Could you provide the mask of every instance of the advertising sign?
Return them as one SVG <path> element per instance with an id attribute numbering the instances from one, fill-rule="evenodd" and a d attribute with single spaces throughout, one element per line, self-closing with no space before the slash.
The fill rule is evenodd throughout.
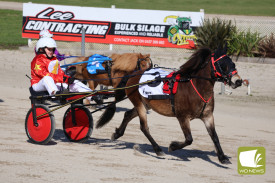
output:
<path id="1" fill-rule="evenodd" d="M 118 44 L 163 47 L 186 48 L 191 49 L 195 47 L 194 42 L 196 38 L 193 31 L 199 26 L 204 17 L 204 13 L 200 12 L 167 11 L 151 10 L 122 9 L 114 8 L 102 8 L 86 7 L 70 6 L 52 5 L 28 3 L 23 3 L 23 16 L 22 37 L 27 38 L 39 38 L 39 32 L 44 29 L 50 30 L 54 35 L 54 40 L 71 41 L 81 41 L 82 28 L 83 30 L 84 28 L 86 36 L 85 41 L 96 43 Z"/>

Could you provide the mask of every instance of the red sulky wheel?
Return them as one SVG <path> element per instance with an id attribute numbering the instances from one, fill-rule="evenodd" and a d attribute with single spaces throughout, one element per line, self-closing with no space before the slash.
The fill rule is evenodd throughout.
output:
<path id="1" fill-rule="evenodd" d="M 72 116 L 72 112 L 71 107 L 66 110 L 63 120 L 63 130 L 66 136 L 70 141 L 77 142 L 84 142 L 89 139 L 93 129 L 93 121 L 92 116 L 90 112 L 87 108 L 80 104 L 76 104 L 74 107 L 75 113 L 75 123 L 73 123 Z"/>
<path id="2" fill-rule="evenodd" d="M 25 123 L 25 130 L 28 137 L 31 142 L 38 144 L 47 144 L 52 138 L 54 134 L 55 128 L 55 121 L 54 116 L 52 113 L 46 114 L 45 115 L 38 118 L 37 121 L 38 125 L 37 126 L 34 124 L 33 117 L 33 111 L 32 107 L 28 112 L 26 116 Z M 38 116 L 49 111 L 50 111 L 49 108 L 44 105 L 40 104 L 35 104 L 36 106 L 36 116 Z"/>

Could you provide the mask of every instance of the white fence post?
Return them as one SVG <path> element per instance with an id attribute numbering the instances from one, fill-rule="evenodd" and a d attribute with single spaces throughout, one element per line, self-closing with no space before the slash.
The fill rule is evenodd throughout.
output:
<path id="1" fill-rule="evenodd" d="M 225 87 L 224 83 L 221 82 L 221 92 L 218 94 L 223 95 L 225 92 Z"/>
<path id="2" fill-rule="evenodd" d="M 109 50 L 112 51 L 113 49 L 113 44 L 110 44 L 109 46 Z M 115 5 L 112 5 L 111 8 L 114 9 L 115 9 Z"/>
<path id="3" fill-rule="evenodd" d="M 28 46 L 31 47 L 32 45 L 32 39 L 30 37 L 28 40 Z"/>
<path id="4" fill-rule="evenodd" d="M 247 91 L 247 95 L 251 95 L 251 88 L 249 80 L 250 79 L 246 79 L 248 80 Z"/>

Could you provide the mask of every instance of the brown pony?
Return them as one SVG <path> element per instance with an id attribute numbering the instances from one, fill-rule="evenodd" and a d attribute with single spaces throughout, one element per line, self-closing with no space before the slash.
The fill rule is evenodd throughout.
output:
<path id="1" fill-rule="evenodd" d="M 89 86 L 93 91 L 99 83 L 100 84 L 107 86 L 112 86 L 115 88 L 118 86 L 124 76 L 132 74 L 134 71 L 143 70 L 143 71 L 151 67 L 152 65 L 150 58 L 150 54 L 147 54 L 143 55 L 140 53 L 126 53 L 122 54 L 113 54 L 109 57 L 113 60 L 109 64 L 108 61 L 104 62 L 102 65 L 106 70 L 106 72 L 97 74 L 90 74 L 87 69 L 87 63 L 76 65 L 76 73 L 74 77 L 78 79 L 87 80 Z M 75 63 L 85 61 L 86 61 L 90 58 L 88 57 L 79 57 L 78 59 L 73 62 Z M 108 69 L 109 71 L 111 73 L 108 73 Z"/>
<path id="2" fill-rule="evenodd" d="M 191 134 L 190 121 L 196 118 L 201 119 L 204 123 L 208 132 L 214 143 L 219 161 L 223 164 L 229 164 L 230 162 L 228 158 L 224 154 L 219 142 L 219 140 L 215 129 L 213 113 L 214 109 L 214 92 L 213 90 L 215 81 L 221 81 L 226 83 L 233 88 L 236 88 L 242 84 L 242 81 L 235 68 L 235 65 L 232 61 L 226 54 L 226 50 L 219 49 L 213 54 L 211 54 L 211 50 L 207 48 L 201 48 L 193 54 L 189 60 L 184 64 L 180 68 L 176 73 L 180 75 L 177 92 L 174 96 L 174 101 L 173 105 L 170 99 L 156 100 L 150 100 L 140 95 L 137 87 L 130 88 L 125 91 L 127 95 L 135 107 L 131 110 L 125 112 L 124 118 L 119 128 L 117 128 L 112 136 L 112 140 L 118 139 L 119 137 L 123 136 L 127 125 L 131 120 L 137 116 L 139 116 L 140 122 L 140 129 L 152 144 L 154 150 L 157 155 L 163 155 L 163 152 L 150 134 L 146 116 L 148 109 L 152 109 L 162 115 L 177 118 L 185 137 L 185 141 L 172 141 L 169 147 L 169 151 L 174 151 L 183 148 L 188 145 L 192 144 L 193 139 Z M 141 76 L 139 75 L 129 79 L 126 86 L 134 85 L 138 83 Z"/>
<path id="3" fill-rule="evenodd" d="M 81 64 L 76 65 L 76 74 L 73 76 L 77 79 L 86 80 L 93 91 L 99 83 L 106 86 L 111 86 L 115 88 L 125 86 L 129 76 L 135 72 L 140 70 L 144 71 L 147 69 L 152 67 L 152 62 L 150 58 L 150 54 L 146 54 L 144 55 L 140 53 L 125 53 L 123 54 L 113 54 L 109 57 L 113 60 L 111 61 L 107 61 L 102 64 L 106 71 L 107 72 L 96 74 L 90 74 L 87 69 L 87 63 Z M 102 116 L 108 116 L 103 120 L 111 120 L 116 110 L 116 105 L 115 103 L 123 99 L 126 94 L 124 90 L 116 90 L 115 93 L 115 102 L 109 106 L 107 110 L 105 110 Z M 86 61 L 90 58 L 88 57 L 79 57 L 74 63 Z M 100 118 L 97 124 L 102 123 Z"/>

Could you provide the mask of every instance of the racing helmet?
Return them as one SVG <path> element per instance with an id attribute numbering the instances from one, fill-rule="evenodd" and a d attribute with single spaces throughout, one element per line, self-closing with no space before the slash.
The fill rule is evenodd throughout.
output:
<path id="1" fill-rule="evenodd" d="M 40 51 L 39 50 L 39 48 L 46 48 L 44 47 L 51 48 L 57 48 L 57 47 L 56 43 L 54 39 L 47 37 L 43 37 L 45 38 L 40 38 L 37 43 L 36 46 L 36 52 Z"/>
<path id="2" fill-rule="evenodd" d="M 49 30 L 45 29 L 44 29 L 40 31 L 39 36 L 40 38 L 49 37 L 49 38 L 53 37 L 53 35 Z"/>

